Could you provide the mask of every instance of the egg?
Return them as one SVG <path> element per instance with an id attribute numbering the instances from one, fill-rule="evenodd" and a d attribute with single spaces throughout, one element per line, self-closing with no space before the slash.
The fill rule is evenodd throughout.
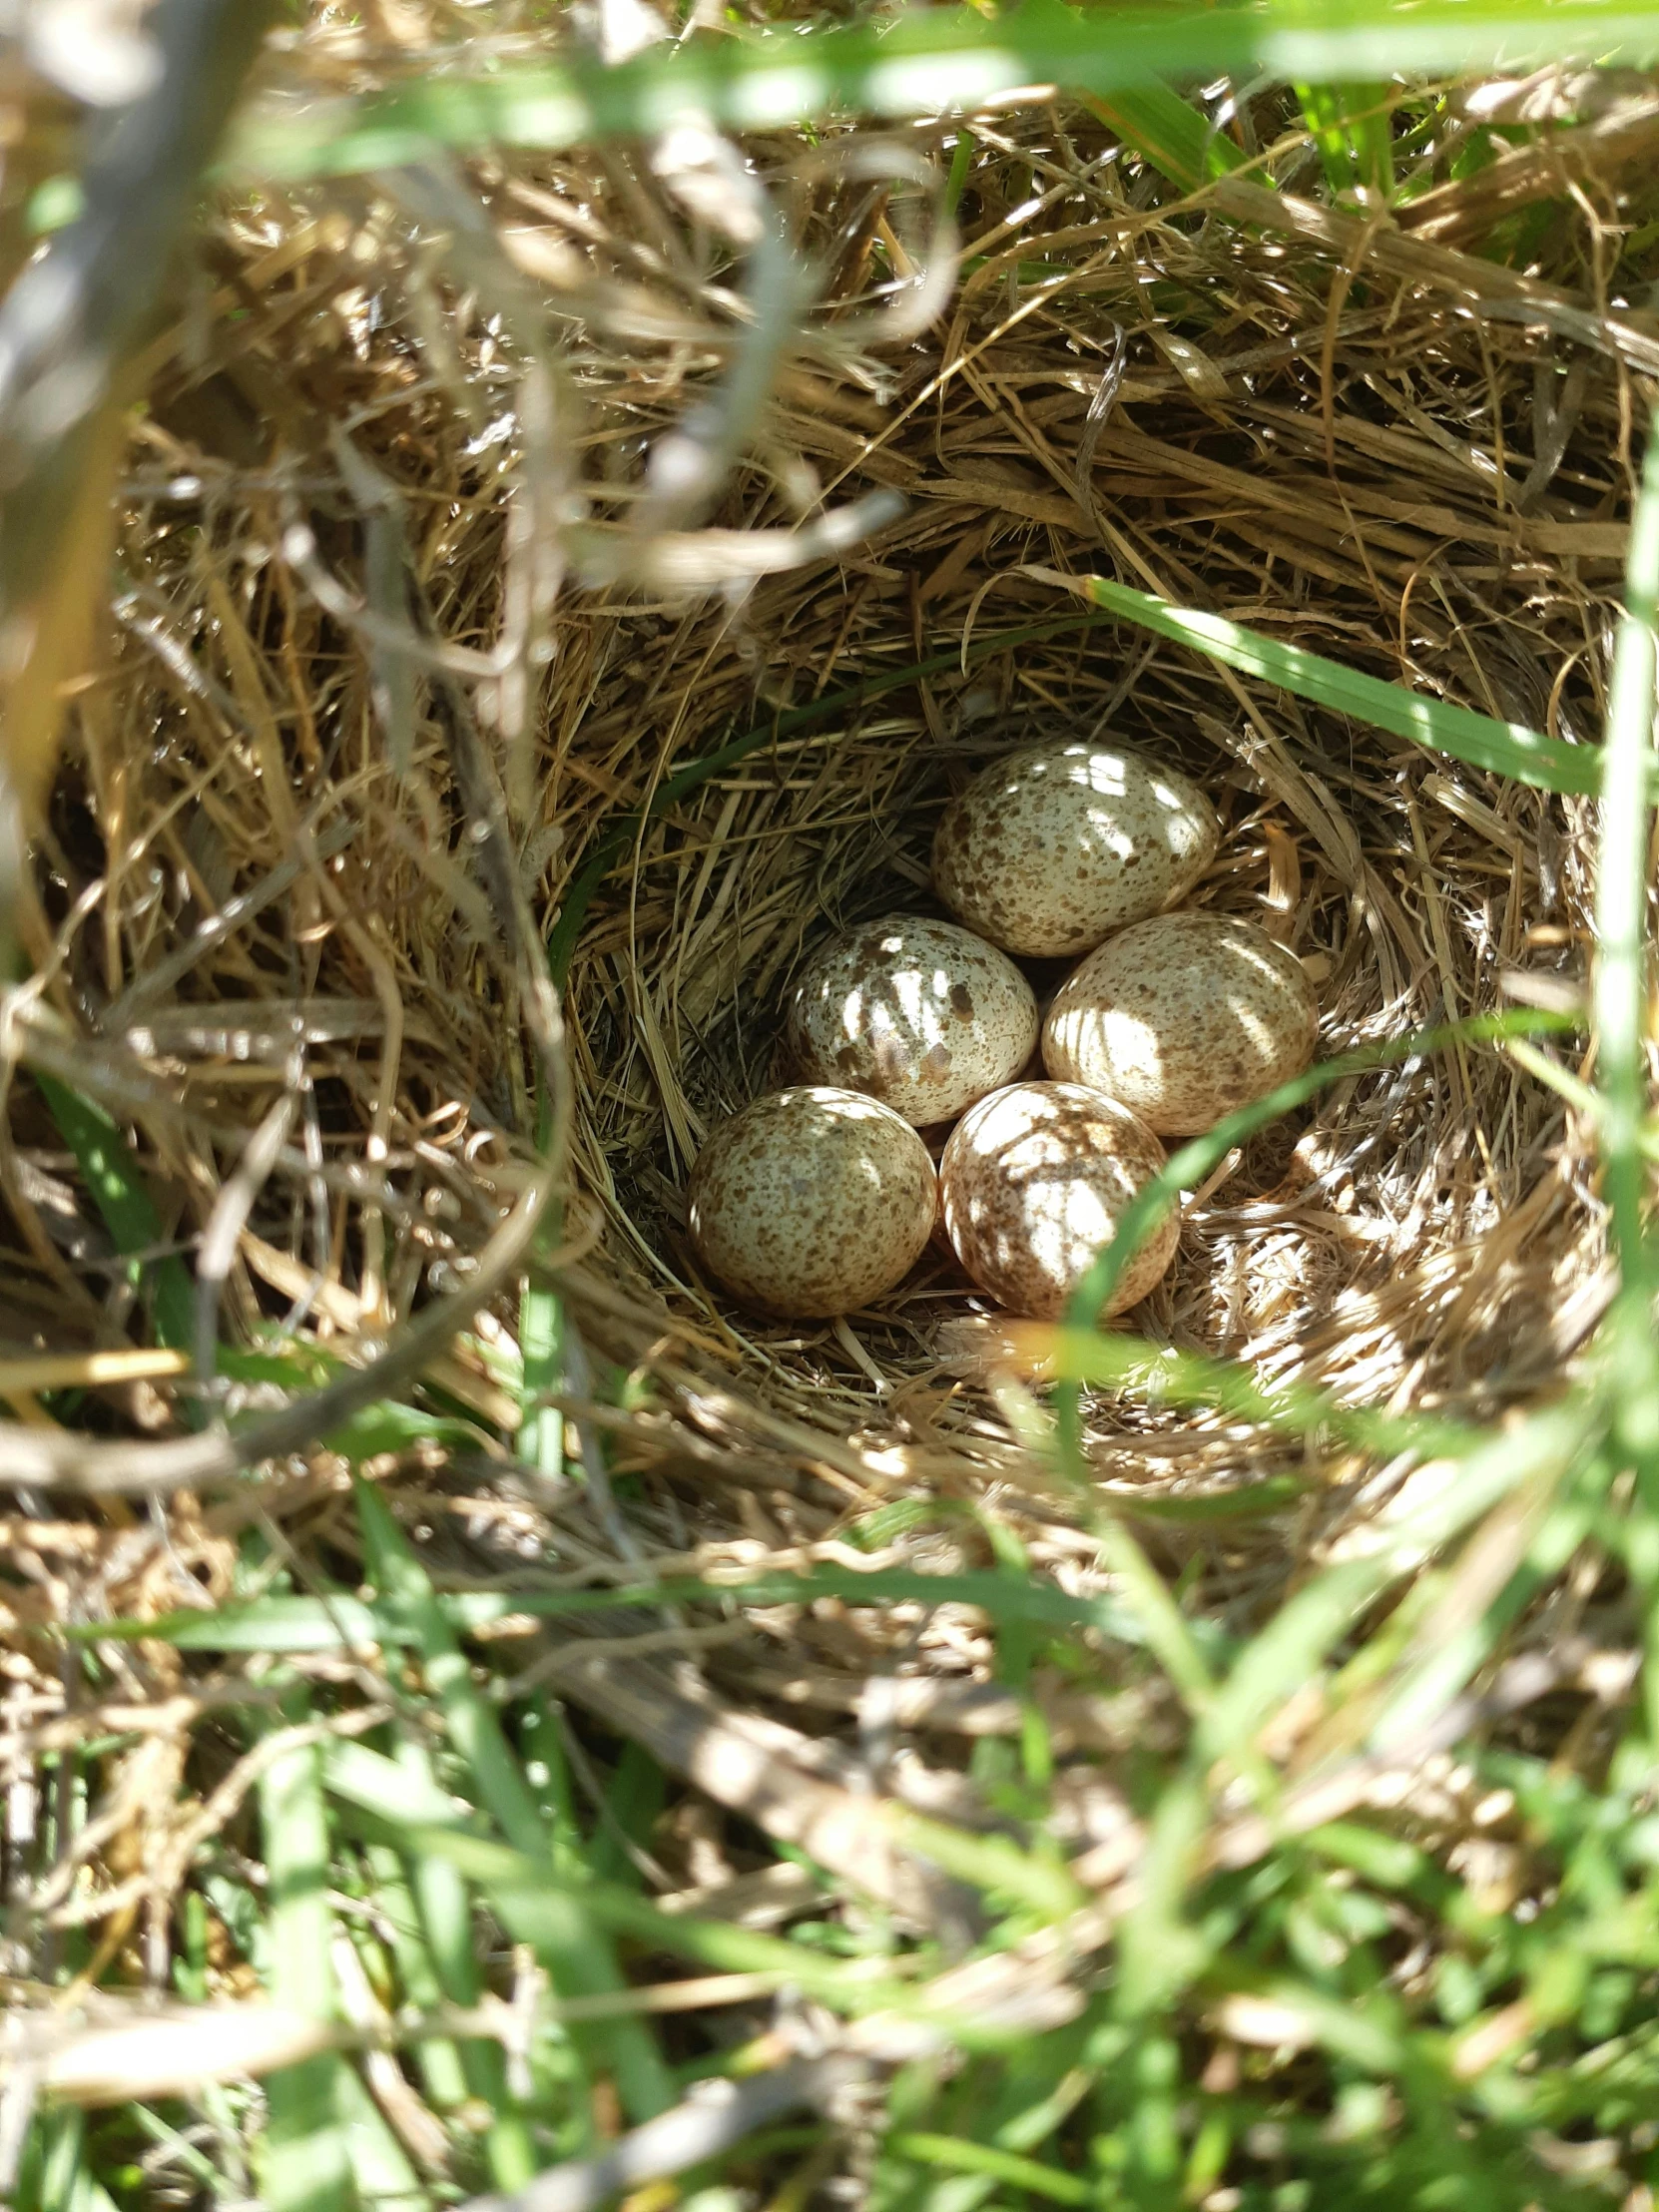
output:
<path id="1" fill-rule="evenodd" d="M 1024 1067 L 1039 1036 L 1037 1008 L 1029 983 L 1003 954 L 955 923 L 895 913 L 854 928 L 821 948 L 804 967 L 791 999 L 785 1036 L 794 1065 L 808 1081 L 830 1083 L 875 1097 L 915 1126 L 952 1119 L 974 1100 L 1008 1081 Z"/>
<path id="2" fill-rule="evenodd" d="M 910 1124 L 876 1101 L 847 1089 L 801 1085 L 764 1095 L 714 1129 L 698 1158 L 688 1190 L 688 1224 L 693 1245 L 704 1266 L 741 1302 L 768 1315 L 806 1319 L 829 1318 L 857 1309 L 898 1285 L 928 1244 L 937 1208 L 937 1177 L 924 1145 Z"/>
<path id="3" fill-rule="evenodd" d="M 1068 1083 L 1022 1082 L 992 1093 L 969 1110 L 950 1137 L 938 1171 L 943 1218 L 951 1247 L 972 1280 L 1016 1314 L 1056 1320 L 1097 1253 L 1110 1242 L 1133 1200 L 1167 1163 L 1160 1141 L 1126 1106 L 1093 1089 Z M 1168 1270 L 1180 1227 L 1172 1209 L 1133 1258 L 1104 1311 L 1115 1314 L 1142 1300 Z"/>
<path id="4" fill-rule="evenodd" d="M 1316 993 L 1300 959 L 1257 927 L 1237 919 L 1198 911 L 1156 916 L 1120 931 L 1087 957 L 1060 988 L 1043 1024 L 1043 1058 L 1050 1077 L 1097 1087 L 1123 1102 L 1162 1135 L 1200 1132 L 1304 1070 L 1313 1057 L 1318 1025 Z"/>
<path id="5" fill-rule="evenodd" d="M 940 899 L 962 922 L 1008 952 L 1026 956 L 1073 955 L 1091 949 L 1111 932 L 1157 912 L 1191 887 L 1215 854 L 1220 830 L 1214 811 L 1190 778 L 1129 749 L 1107 744 L 1059 741 L 1018 749 L 979 774 L 947 807 L 936 830 L 932 878 Z"/>

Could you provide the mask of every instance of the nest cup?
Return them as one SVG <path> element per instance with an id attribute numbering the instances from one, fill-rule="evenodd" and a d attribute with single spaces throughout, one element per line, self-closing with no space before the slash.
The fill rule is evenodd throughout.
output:
<path id="1" fill-rule="evenodd" d="M 769 1324 L 696 1287 L 680 1209 L 687 1171 L 709 1126 L 792 1072 L 776 1049 L 793 975 L 828 931 L 894 908 L 936 913 L 926 862 L 944 800 L 986 761 L 1037 738 L 1110 736 L 1184 768 L 1215 801 L 1225 826 L 1216 861 L 1185 903 L 1250 918 L 1299 952 L 1318 979 L 1326 1057 L 1502 1003 L 1506 968 L 1548 981 L 1572 969 L 1567 915 L 1584 910 L 1573 833 L 1550 803 L 1237 684 L 1191 656 L 1100 625 L 1002 647 L 758 746 L 652 829 L 586 923 L 570 967 L 584 1165 L 627 1239 L 614 1286 L 630 1283 L 720 1384 L 718 1434 L 745 1442 L 753 1472 L 831 1473 L 868 1491 L 1047 1479 L 995 1384 L 1004 1339 L 995 1310 L 937 1250 L 887 1299 L 837 1325 Z M 1250 1358 L 1259 1372 L 1375 1403 L 1422 1393 L 1485 1411 L 1546 1383 L 1599 1311 L 1599 1228 L 1556 1102 L 1496 1054 L 1455 1047 L 1346 1080 L 1249 1143 L 1189 1204 L 1174 1268 L 1128 1322 L 1155 1343 Z M 1135 1493 L 1216 1494 L 1284 1466 L 1288 1447 L 1247 1425 L 1099 1392 L 1089 1402 L 1089 1446 L 1099 1474 Z M 802 675 L 784 697 L 834 693 L 833 651 L 858 585 L 843 572 L 768 587 L 733 624 L 739 639 L 781 635 Z M 855 665 L 864 676 L 918 660 L 908 590 L 864 595 Z M 667 766 L 729 742 L 739 710 L 687 684 Z M 971 568 L 924 634 L 923 646 L 961 640 L 961 615 L 988 578 Z M 879 553 L 913 579 L 954 550 L 937 538 Z M 1000 588 L 1006 618 L 1054 616 L 1053 604 L 1017 582 Z M 1544 920 L 1538 832 L 1559 862 Z M 1067 970 L 1058 961 L 1028 967 L 1042 996 Z M 708 1420 L 688 1381 L 684 1417 Z M 973 638 L 995 630 L 982 601 Z"/>
<path id="2" fill-rule="evenodd" d="M 545 682 L 527 709 L 490 684 L 468 694 L 506 808 L 519 890 L 559 953 L 572 1090 L 565 1217 L 553 1275 L 575 1327 L 561 1395 L 602 1421 L 614 1471 L 644 1474 L 667 1526 L 744 1527 L 759 1495 L 834 1513 L 903 1490 L 1047 1487 L 1035 1432 L 1001 1381 L 999 1321 L 939 1250 L 882 1303 L 835 1326 L 762 1323 L 696 1283 L 683 1227 L 686 1180 L 709 1127 L 785 1074 L 775 1055 L 791 978 L 829 930 L 897 908 L 933 914 L 928 845 L 946 797 L 1002 752 L 1036 740 L 1109 738 L 1185 769 L 1223 817 L 1220 852 L 1186 902 L 1255 920 L 1311 964 L 1323 1011 L 1321 1055 L 1388 1041 L 1525 995 L 1572 996 L 1589 912 L 1582 811 L 1313 708 L 1128 627 L 1096 619 L 1034 570 L 1108 573 L 1421 689 L 1571 737 L 1595 735 L 1599 666 L 1583 652 L 1615 601 L 1615 552 L 1581 522 L 1619 405 L 1616 363 L 1590 368 L 1560 488 L 1500 501 L 1466 439 L 1471 392 L 1503 420 L 1509 454 L 1533 449 L 1538 333 L 1457 320 L 1425 272 L 1347 289 L 1325 385 L 1297 335 L 1324 318 L 1331 255 L 1230 233 L 1224 308 L 1203 225 L 1137 202 L 1121 167 L 1083 165 L 1068 229 L 1114 221 L 1118 260 L 1097 269 L 1090 239 L 1056 244 L 1040 314 L 1000 246 L 927 335 L 786 374 L 767 421 L 768 445 L 851 493 L 896 490 L 905 513 L 868 542 L 726 595 L 570 588 L 551 607 Z M 399 667 L 282 552 L 300 496 L 320 567 L 354 590 L 364 575 L 364 484 L 319 453 L 302 495 L 268 475 L 222 414 L 238 360 L 267 361 L 392 485 L 431 633 L 481 650 L 510 610 L 509 483 L 441 375 L 412 379 L 397 317 L 364 318 L 362 254 L 318 238 L 299 272 L 231 224 L 224 243 L 256 274 L 235 348 L 164 374 L 133 462 L 118 639 L 107 675 L 81 699 L 44 849 L 40 949 L 65 1016 L 120 1041 L 172 1103 L 127 1106 L 172 1239 L 193 1242 L 296 1055 L 305 1076 L 289 1148 L 252 1198 L 224 1295 L 233 1333 L 287 1320 L 328 1337 L 393 1326 L 463 1277 L 536 1160 L 536 1072 L 467 829 L 473 805 L 424 670 L 391 745 Z M 1230 1158 L 1188 1205 L 1174 1268 L 1132 1320 L 1147 1337 L 1372 1401 L 1491 1410 L 1547 1386 L 1600 1312 L 1602 1239 L 1580 1139 L 1553 1094 L 1500 1054 L 1462 1045 L 1347 1078 Z M 1134 1494 L 1235 1490 L 1302 1451 L 1248 1423 L 1101 1391 L 1088 1404 L 1088 1445 L 1099 1478 Z M 591 344 L 596 498 L 627 492 L 625 439 L 661 433 L 696 394 L 664 350 L 618 336 Z M 517 1308 L 502 1301 L 450 1363 L 445 1387 L 511 1443 Z M 89 1294 L 14 1175 L 23 1305 L 90 1332 Z M 1035 115 L 969 188 L 969 235 L 1060 142 Z M 775 475 L 746 462 L 717 522 L 778 516 Z M 460 308 L 455 357 L 478 391 L 495 371 L 485 310 Z M 1089 417 L 1117 325 L 1129 368 L 1103 426 Z M 574 167 L 522 158 L 503 183 L 572 191 Z M 16 1141 L 45 1155 L 52 1131 L 24 1099 Z M 291 316 L 301 279 L 338 314 Z M 381 238 L 390 294 L 416 280 Z M 1044 998 L 1068 963 L 1027 966 Z M 1100 128 L 1070 119 L 1079 160 Z"/>
<path id="3" fill-rule="evenodd" d="M 898 908 L 937 914 L 926 863 L 944 800 L 984 763 L 1034 739 L 1111 737 L 1185 769 L 1216 803 L 1225 827 L 1217 859 L 1183 904 L 1250 918 L 1303 956 L 1319 983 L 1323 1056 L 1398 1037 L 1496 998 L 1493 963 L 1451 966 L 1452 918 L 1491 908 L 1495 862 L 1466 831 L 1474 795 L 1445 771 L 1432 885 L 1416 853 L 1423 812 L 1391 741 L 1342 729 L 1343 760 L 1322 751 L 1320 722 L 1279 701 L 1253 715 L 1215 671 L 1102 626 L 996 650 L 890 704 L 850 705 L 823 728 L 764 745 L 697 794 L 579 940 L 570 975 L 590 1155 L 603 1157 L 617 1208 L 675 1309 L 729 1347 L 741 1387 L 815 1425 L 841 1419 L 909 1466 L 980 1460 L 988 1445 L 983 1367 L 1001 1341 L 994 1308 L 936 1251 L 893 1294 L 840 1326 L 768 1324 L 695 1287 L 679 1197 L 705 1131 L 793 1070 L 777 1044 L 794 972 L 830 930 Z M 1493 1056 L 1453 1051 L 1356 1078 L 1252 1140 L 1188 1207 L 1177 1263 L 1129 1324 L 1187 1350 L 1252 1355 L 1283 1373 L 1378 1398 L 1435 1368 L 1467 1389 L 1493 1363 L 1554 1366 L 1561 1322 L 1528 1238 L 1563 1212 L 1591 1235 L 1560 1162 L 1555 1109 Z M 1195 1461 L 1238 1462 L 1240 1438 L 1101 1398 L 1095 1408 L 1102 1464 L 1124 1466 L 1153 1429 Z M 845 595 L 838 578 L 797 584 L 782 619 L 786 634 L 822 635 Z M 1586 1278 L 1592 1261 L 1569 1240 L 1553 1257 L 1567 1291 Z M 1072 963 L 1026 962 L 1041 998 Z M 914 659 L 908 624 L 870 658 Z M 1530 795 L 1511 801 L 1521 821 L 1539 805 Z M 1505 897 L 1525 883 L 1507 868 Z"/>

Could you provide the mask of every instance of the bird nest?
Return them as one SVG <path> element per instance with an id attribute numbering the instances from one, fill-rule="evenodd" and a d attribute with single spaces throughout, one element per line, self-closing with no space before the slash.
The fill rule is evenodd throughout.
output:
<path id="1" fill-rule="evenodd" d="M 828 1325 L 758 1323 L 700 1278 L 684 1229 L 687 1174 L 712 1124 L 769 1085 L 791 977 L 835 926 L 898 907 L 933 911 L 927 853 L 940 808 L 978 767 L 1028 740 L 1108 735 L 1182 767 L 1215 801 L 1224 837 L 1191 902 L 1267 926 L 1318 979 L 1322 1056 L 1380 1053 L 1233 1151 L 1185 1199 L 1174 1267 L 1126 1323 L 1151 1346 L 1244 1362 L 1258 1382 L 1314 1384 L 1353 1404 L 1491 1418 L 1554 1390 L 1609 1295 L 1585 1135 L 1539 1065 L 1470 1038 L 1407 1052 L 1401 1040 L 1510 1003 L 1571 1007 L 1581 990 L 1590 903 L 1586 810 L 1385 736 L 1087 609 L 1055 580 L 1100 573 L 1441 698 L 1575 741 L 1596 736 L 1623 537 L 1633 385 L 1654 345 L 1629 317 L 1550 334 L 1552 286 L 1463 254 L 1452 207 L 1388 229 L 1238 183 L 1181 203 L 1085 115 L 1042 108 L 978 119 L 958 217 L 969 257 L 942 312 L 881 327 L 922 265 L 868 172 L 818 176 L 799 221 L 824 275 L 812 332 L 779 335 L 717 501 L 690 526 L 652 530 L 650 457 L 744 365 L 736 253 L 641 163 L 512 156 L 421 202 L 303 195 L 222 213 L 132 442 L 109 654 L 79 692 L 40 849 L 37 1041 L 117 1123 L 157 1215 L 137 1276 L 34 1083 L 13 1083 L 5 1165 L 13 1349 L 90 1354 L 151 1343 L 160 1266 L 190 1261 L 220 1375 L 187 1374 L 193 1346 L 83 1405 L 76 1420 L 112 1438 L 294 1401 L 293 1378 L 386 1356 L 454 1300 L 465 1325 L 390 1391 L 425 1424 L 288 1444 L 255 1493 L 177 1515 L 170 1550 L 96 1521 L 54 1561 L 89 1611 L 175 1607 L 230 1590 L 238 1529 L 260 1511 L 307 1572 L 358 1573 L 345 1460 L 383 1477 L 451 1581 L 559 1570 L 597 1580 L 861 1559 L 983 1564 L 1001 1526 L 1073 1593 L 1103 1585 L 1097 1505 L 1134 1515 L 1192 1608 L 1259 1623 L 1298 1573 L 1385 1506 L 1413 1467 L 1137 1385 L 1086 1396 L 1087 1497 L 1057 1475 L 1040 1374 L 942 1252 L 876 1306 Z M 969 1610 L 892 1605 L 756 1616 L 763 1642 L 706 1661 L 733 1700 L 848 1713 L 872 1673 L 984 1674 L 984 1626 Z M 502 1220 L 555 1158 L 560 1190 L 523 1265 L 492 1273 Z M 698 1765 L 614 1679 L 604 1711 L 696 1777 Z M 551 944 L 563 1035 L 538 1015 L 533 942 Z M 1593 282 L 1593 239 L 1562 228 L 1558 274 Z M 1483 284 L 1527 311 L 1471 312 Z"/>

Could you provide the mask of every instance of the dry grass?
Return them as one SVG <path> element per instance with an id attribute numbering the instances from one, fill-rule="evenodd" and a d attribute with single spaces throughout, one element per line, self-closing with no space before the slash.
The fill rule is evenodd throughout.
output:
<path id="1" fill-rule="evenodd" d="M 1431 758 L 1104 622 L 984 651 L 994 635 L 1076 612 L 1028 570 L 1102 571 L 1460 703 L 1578 740 L 1597 733 L 1632 475 L 1659 339 L 1622 251 L 1644 206 L 1617 196 L 1592 126 L 1530 286 L 1462 250 L 1505 201 L 1489 170 L 1389 230 L 1236 186 L 1182 205 L 1084 114 L 1039 108 L 984 118 L 960 216 L 968 274 L 937 326 L 888 341 L 844 328 L 907 258 L 878 191 L 810 175 L 792 146 L 757 148 L 762 171 L 794 176 L 827 291 L 719 503 L 654 542 L 643 458 L 742 350 L 730 252 L 635 158 L 492 161 L 416 204 L 367 191 L 225 212 L 134 436 L 110 652 L 82 688 L 42 849 L 35 940 L 48 1006 L 86 1046 L 85 1080 L 132 1128 L 170 1250 L 229 1222 L 221 1338 L 244 1347 L 279 1328 L 348 1360 L 461 1278 L 536 1165 L 537 1083 L 494 893 L 470 863 L 469 820 L 429 641 L 440 639 L 475 703 L 532 913 L 549 926 L 593 845 L 689 762 L 779 715 L 845 692 L 820 723 L 762 744 L 637 831 L 586 913 L 564 1000 L 574 1097 L 564 1246 L 546 1268 L 571 1317 L 568 1481 L 514 1460 L 516 1309 L 500 1303 L 424 1375 L 425 1399 L 475 1429 L 369 1460 L 442 1585 L 544 1588 L 833 1562 L 975 1568 L 1000 1530 L 1074 1595 L 1113 1581 L 1041 1444 L 1042 1413 L 971 1288 L 937 1257 L 879 1308 L 810 1331 L 758 1326 L 697 1281 L 680 1196 L 709 1124 L 769 1081 L 783 991 L 831 923 L 927 898 L 926 851 L 938 807 L 978 762 L 1033 735 L 1107 730 L 1177 760 L 1213 794 L 1228 828 L 1200 901 L 1261 920 L 1314 966 L 1330 1053 L 1506 1003 L 1576 1000 L 1589 932 L 1588 811 Z M 1148 1337 L 1377 1405 L 1489 1419 L 1556 1394 L 1611 1292 L 1585 1126 L 1512 1057 L 1471 1047 L 1344 1082 L 1193 1195 L 1174 1272 L 1135 1318 Z M 936 1932 L 962 1910 L 956 1891 L 855 1814 L 861 1790 L 978 1827 L 985 1813 L 960 1743 L 1020 1726 L 972 1609 L 821 1604 L 744 1610 L 694 1636 L 653 1613 L 600 1617 L 601 1649 L 530 1639 L 523 1664 L 689 1784 L 651 1842 L 647 1883 L 671 1894 L 756 1878 L 754 1823 Z M 313 1450 L 250 1489 L 144 1514 L 26 1497 L 9 1533 L 10 1748 L 20 1776 L 50 1748 L 135 1729 L 59 1872 L 29 1870 L 49 1928 L 95 1930 L 100 1962 L 165 1980 L 173 1889 L 241 1796 L 213 1702 L 259 1695 L 234 1666 L 205 1677 L 155 1642 L 119 1652 L 101 1692 L 43 1662 L 41 1626 L 222 1601 L 254 1521 L 299 1578 L 360 1574 L 343 1458 Z M 1394 1497 L 1412 1465 L 1294 1445 L 1246 1422 L 1101 1392 L 1088 1402 L 1090 1460 L 1195 1614 L 1246 1632 Z M 16 1082 L 4 1135 L 7 1396 L 21 1417 L 154 1432 L 171 1420 L 166 1372 L 107 1382 L 72 1416 L 8 1359 L 128 1347 L 146 1333 L 86 1192 L 28 1081 Z M 1040 1685 L 1073 1786 L 1075 1844 L 1113 1854 L 1117 1755 L 1178 1731 L 1167 1693 L 1144 1681 L 1114 1697 Z M 748 580 L 740 540 L 876 489 L 903 495 L 903 517 L 840 557 Z M 1418 1832 L 1472 1836 L 1470 1808 L 1419 1770 Z M 1273 1754 L 1294 1772 L 1324 1750 L 1317 1709 L 1285 1716 Z M 1576 1630 L 1595 1577 L 1550 1600 L 1516 1649 Z M 346 72 L 386 62 L 335 33 L 287 66 Z M 1090 407 L 1121 341 L 1122 380 L 1102 422 Z M 931 659 L 946 664 L 870 698 L 858 688 Z"/>

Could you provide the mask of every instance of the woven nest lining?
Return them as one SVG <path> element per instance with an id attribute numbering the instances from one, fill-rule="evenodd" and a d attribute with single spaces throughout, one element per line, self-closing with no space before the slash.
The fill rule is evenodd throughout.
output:
<path id="1" fill-rule="evenodd" d="M 1333 280 L 1330 253 L 1151 209 L 1088 118 L 1032 115 L 988 134 L 977 221 L 1019 202 L 1018 179 L 1076 156 L 1079 182 L 1026 280 L 1032 241 L 993 253 L 924 339 L 790 377 L 718 520 L 732 528 L 778 518 L 783 454 L 840 490 L 896 489 L 907 512 L 868 544 L 739 593 L 663 601 L 617 588 L 559 599 L 527 780 L 497 706 L 498 762 L 528 901 L 549 926 L 600 838 L 645 809 L 666 778 L 750 729 L 764 739 L 638 830 L 586 912 L 570 958 L 566 1006 L 574 1095 L 568 1297 L 585 1353 L 566 1395 L 611 1438 L 613 1469 L 681 1477 L 678 1526 L 711 1538 L 752 1526 L 757 1494 L 808 1493 L 838 1510 L 910 1490 L 1048 1496 L 1023 1397 L 997 1365 L 995 1316 L 941 1260 L 846 1327 L 766 1327 L 695 1287 L 679 1215 L 687 1171 L 710 1122 L 770 1083 L 783 994 L 803 955 L 835 923 L 930 901 L 925 858 L 938 807 L 976 765 L 1030 738 L 1108 733 L 1182 765 L 1217 801 L 1227 833 L 1194 901 L 1263 921 L 1316 966 L 1327 1053 L 1494 1006 L 1512 969 L 1535 991 L 1576 989 L 1589 908 L 1582 810 L 1399 745 L 1120 627 L 1094 622 L 1031 571 L 1091 568 L 1559 736 L 1594 735 L 1626 481 L 1603 462 L 1633 404 L 1621 361 L 1577 354 L 1568 422 L 1559 345 L 1536 329 L 1460 316 L 1429 263 Z M 135 1121 L 179 1239 L 194 1240 L 300 1039 L 310 1085 L 287 1159 L 258 1193 L 225 1295 L 241 1330 L 287 1315 L 332 1342 L 387 1326 L 451 1283 L 533 1166 L 536 1111 L 519 1007 L 489 941 L 441 730 L 427 713 L 406 767 L 388 758 L 371 640 L 328 612 L 276 551 L 298 496 L 328 567 L 361 578 L 363 499 L 311 428 L 297 477 L 235 445 L 212 404 L 277 382 L 350 433 L 395 490 L 437 634 L 482 648 L 501 620 L 511 444 L 480 443 L 485 400 L 511 384 L 485 307 L 461 307 L 451 337 L 473 397 L 462 411 L 394 316 L 364 313 L 361 238 L 373 236 L 391 296 L 423 297 L 387 222 L 301 240 L 299 209 L 224 235 L 248 318 L 164 374 L 134 459 L 120 644 L 109 676 L 85 694 L 53 815 L 44 894 L 65 1016 L 120 1039 L 174 1102 Z M 1600 1212 L 1582 1180 L 1585 1150 L 1555 1095 L 1501 1054 L 1459 1048 L 1341 1083 L 1193 1200 L 1173 1273 L 1135 1318 L 1151 1337 L 1375 1402 L 1491 1411 L 1554 1385 L 1603 1297 Z M 1281 1468 L 1302 1449 L 1238 1421 L 1101 1395 L 1089 1408 L 1093 1464 L 1125 1496 L 1204 1495 Z M 627 495 L 625 455 L 686 405 L 685 361 L 612 337 L 583 356 L 599 497 Z M 88 1337 L 108 1323 L 13 1165 L 25 1309 Z M 441 1379 L 480 1414 L 510 1427 L 511 1401 L 484 1355 L 515 1328 L 503 1307 Z M 490 187 L 493 221 L 524 226 L 510 186 L 573 193 L 573 166 L 524 161 Z M 1385 1490 L 1344 1461 L 1310 1508 L 1324 1534 Z M 1088 417 L 1117 325 L 1129 370 L 1103 428 Z M 23 1101 L 17 1141 L 44 1159 L 54 1140 Z M 787 716 L 852 694 L 810 728 Z M 203 940 L 232 897 L 246 916 Z"/>

